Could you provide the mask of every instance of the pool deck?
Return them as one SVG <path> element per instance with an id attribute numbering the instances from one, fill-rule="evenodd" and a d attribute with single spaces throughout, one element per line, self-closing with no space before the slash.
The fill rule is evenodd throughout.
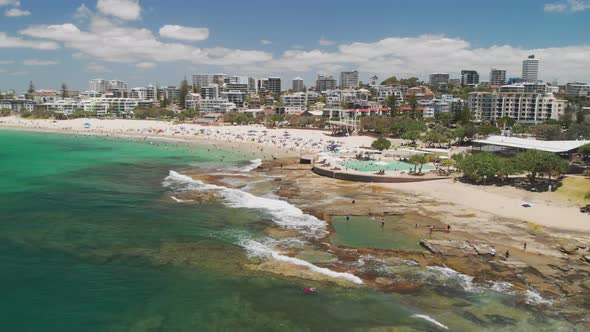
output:
<path id="1" fill-rule="evenodd" d="M 376 175 L 374 174 L 366 175 L 359 172 L 355 172 L 343 170 L 334 170 L 327 168 L 314 165 L 312 169 L 313 172 L 318 175 L 340 180 L 359 182 L 378 183 L 398 183 L 419 182 L 441 180 L 451 178 L 447 176 L 439 176 L 425 175 L 421 176 L 403 175 L 388 175 L 387 173 L 384 175 Z"/>

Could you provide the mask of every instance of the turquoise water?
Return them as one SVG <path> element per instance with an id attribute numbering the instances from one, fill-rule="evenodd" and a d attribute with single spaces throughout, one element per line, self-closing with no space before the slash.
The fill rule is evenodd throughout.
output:
<path id="1" fill-rule="evenodd" d="M 516 307 L 510 297 L 496 293 L 468 294 L 454 283 L 408 295 L 381 292 L 365 287 L 344 287 L 328 282 L 318 282 L 248 269 L 255 262 L 239 243 L 245 238 L 260 239 L 268 236 L 265 231 L 272 223 L 268 212 L 255 208 L 231 208 L 219 202 L 199 204 L 178 204 L 169 197 L 176 192 L 162 183 L 172 169 L 182 172 L 208 165 L 235 167 L 247 165 L 251 156 L 241 151 L 224 151 L 205 146 L 154 144 L 85 137 L 0 130 L 0 257 L 1 329 L 5 331 L 284 331 L 372 330 L 437 331 L 442 329 L 414 314 L 428 315 L 457 331 L 467 331 L 485 327 L 489 331 L 515 330 L 525 326 L 534 330 L 554 331 L 564 324 Z M 489 321 L 485 314 L 497 314 L 513 319 L 508 326 Z M 477 324 L 461 318 L 465 311 L 482 318 Z M 302 287 L 319 287 L 320 292 L 311 296 L 303 294 Z M 397 275 L 403 271 L 387 270 Z"/>
<path id="2" fill-rule="evenodd" d="M 350 168 L 363 172 L 377 172 L 381 170 L 390 171 L 408 171 L 414 169 L 414 165 L 405 162 L 399 161 L 345 161 L 343 166 Z M 423 165 L 422 170 L 424 171 L 434 169 L 431 165 Z"/>
<path id="3" fill-rule="evenodd" d="M 393 249 L 404 250 L 425 251 L 419 244 L 419 239 L 410 237 L 406 233 L 399 229 L 400 225 L 396 224 L 396 217 L 385 217 L 385 223 L 383 227 L 381 225 L 381 217 L 375 220 L 365 217 L 353 216 L 348 221 L 342 216 L 332 218 L 332 225 L 336 230 L 331 236 L 331 243 L 336 245 L 363 248 Z"/>

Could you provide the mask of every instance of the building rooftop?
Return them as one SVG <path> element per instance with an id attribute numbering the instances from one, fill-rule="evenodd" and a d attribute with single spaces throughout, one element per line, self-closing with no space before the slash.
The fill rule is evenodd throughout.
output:
<path id="1" fill-rule="evenodd" d="M 559 141 L 545 141 L 533 139 L 499 136 L 491 136 L 486 139 L 472 141 L 476 143 L 501 146 L 524 149 L 532 150 L 547 151 L 545 152 L 560 153 L 567 152 L 578 148 L 583 145 L 590 143 L 590 140 L 581 140 Z"/>

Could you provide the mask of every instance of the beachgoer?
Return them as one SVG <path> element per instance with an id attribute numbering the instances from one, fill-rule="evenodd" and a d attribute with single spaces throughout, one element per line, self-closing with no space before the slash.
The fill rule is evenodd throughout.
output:
<path id="1" fill-rule="evenodd" d="M 304 288 L 305 293 L 312 293 L 317 291 L 317 289 L 315 288 L 305 287 L 307 288 Z"/>
<path id="2" fill-rule="evenodd" d="M 496 253 L 496 251 L 495 247 L 492 246 L 490 250 L 490 255 L 493 257 L 495 257 Z"/>
<path id="3" fill-rule="evenodd" d="M 418 224 L 415 224 L 415 228 L 417 229 L 418 228 Z"/>
<path id="4" fill-rule="evenodd" d="M 381 221 L 381 227 L 384 227 L 384 224 L 385 222 L 383 218 Z"/>
<path id="5" fill-rule="evenodd" d="M 525 241 L 523 245 L 523 250 L 526 250 L 527 247 L 527 243 Z"/>
<path id="6" fill-rule="evenodd" d="M 353 204 L 355 204 L 355 200 L 353 198 L 352 203 Z"/>
<path id="7" fill-rule="evenodd" d="M 451 230 L 451 226 L 449 225 L 447 225 L 447 232 L 450 232 Z"/>
<path id="8" fill-rule="evenodd" d="M 509 250 L 506 250 L 505 254 L 505 258 L 508 259 L 510 255 L 510 254 Z"/>
<path id="9" fill-rule="evenodd" d="M 432 234 L 434 230 L 434 225 L 431 225 L 429 228 L 429 233 Z"/>
<path id="10" fill-rule="evenodd" d="M 348 221 L 350 220 L 350 216 L 347 215 L 345 218 L 347 222 Z"/>

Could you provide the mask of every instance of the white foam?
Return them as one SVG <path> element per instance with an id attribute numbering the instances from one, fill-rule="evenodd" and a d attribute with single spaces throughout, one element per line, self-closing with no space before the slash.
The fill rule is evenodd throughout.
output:
<path id="1" fill-rule="evenodd" d="M 329 269 L 316 266 L 306 261 L 296 258 L 284 255 L 259 242 L 252 240 L 243 240 L 239 244 L 245 248 L 250 256 L 261 258 L 269 258 L 277 261 L 284 262 L 299 266 L 305 267 L 317 273 L 325 275 L 334 278 L 338 278 L 347 280 L 356 284 L 363 284 L 363 281 L 358 277 L 353 274 L 333 271 Z"/>
<path id="2" fill-rule="evenodd" d="M 553 301 L 546 299 L 544 299 L 536 290 L 532 289 L 528 289 L 525 293 L 526 299 L 526 303 L 529 304 L 546 304 L 551 305 Z"/>
<path id="3" fill-rule="evenodd" d="M 313 216 L 306 214 L 301 210 L 285 201 L 281 200 L 256 196 L 243 190 L 208 184 L 195 180 L 190 177 L 171 170 L 169 176 L 164 179 L 163 185 L 174 190 L 187 191 L 218 190 L 221 194 L 225 201 L 226 205 L 236 208 L 244 208 L 264 210 L 272 216 L 272 220 L 283 227 L 303 231 L 307 235 L 315 237 L 323 237 L 328 233 L 325 229 L 327 224 Z"/>
<path id="4" fill-rule="evenodd" d="M 194 200 L 186 200 L 178 199 L 178 198 L 174 196 L 170 196 L 170 198 L 172 198 L 175 202 L 180 203 L 191 202 Z"/>
<path id="5" fill-rule="evenodd" d="M 410 316 L 413 318 L 417 318 L 425 320 L 437 326 L 446 330 L 450 329 L 449 328 L 441 323 L 437 321 L 429 316 L 420 314 L 414 314 Z"/>
<path id="6" fill-rule="evenodd" d="M 256 159 L 252 160 L 249 160 L 250 164 L 245 166 L 241 168 L 241 172 L 249 172 L 255 169 L 261 165 L 262 165 L 262 160 L 260 159 Z"/>
<path id="7" fill-rule="evenodd" d="M 383 161 L 379 161 L 374 164 L 376 165 L 381 165 L 379 166 L 389 165 L 389 163 Z"/>
<path id="8" fill-rule="evenodd" d="M 473 285 L 473 281 L 474 277 L 467 275 L 463 274 L 452 269 L 447 267 L 437 266 L 428 266 L 427 269 L 437 272 L 441 276 L 446 279 L 455 280 L 465 291 L 470 292 L 477 293 L 482 292 L 483 288 L 474 284 Z"/>

